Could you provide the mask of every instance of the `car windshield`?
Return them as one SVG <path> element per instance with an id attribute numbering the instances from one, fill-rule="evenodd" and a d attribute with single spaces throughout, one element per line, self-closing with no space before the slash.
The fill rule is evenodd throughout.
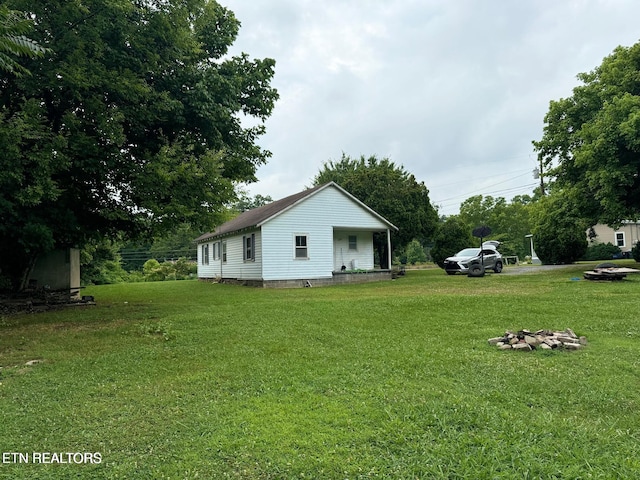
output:
<path id="1" fill-rule="evenodd" d="M 472 257 L 480 255 L 480 249 L 478 248 L 469 248 L 462 250 L 455 255 L 458 257 Z"/>

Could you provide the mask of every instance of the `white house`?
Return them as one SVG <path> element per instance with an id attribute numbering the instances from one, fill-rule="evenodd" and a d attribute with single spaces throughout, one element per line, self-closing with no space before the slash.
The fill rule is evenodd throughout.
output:
<path id="1" fill-rule="evenodd" d="M 395 226 L 335 183 L 331 182 L 245 212 L 218 227 L 214 232 L 205 234 L 196 239 L 198 255 L 198 277 L 203 280 L 214 279 L 238 281 L 244 284 L 271 287 L 309 286 L 357 281 L 369 281 L 391 278 L 391 264 L 374 270 L 373 233 L 386 232 L 388 251 L 391 252 L 390 232 Z"/>

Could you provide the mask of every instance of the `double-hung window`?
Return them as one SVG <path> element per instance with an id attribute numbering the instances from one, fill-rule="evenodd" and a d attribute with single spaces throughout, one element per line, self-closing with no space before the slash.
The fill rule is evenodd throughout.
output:
<path id="1" fill-rule="evenodd" d="M 626 245 L 625 240 L 625 236 L 624 232 L 617 232 L 615 233 L 616 245 L 619 247 L 625 247 Z"/>
<path id="2" fill-rule="evenodd" d="M 204 265 L 208 265 L 209 263 L 209 246 L 208 244 L 204 244 L 203 246 L 202 244 L 202 264 Z"/>
<path id="3" fill-rule="evenodd" d="M 222 253 L 221 251 L 222 258 L 222 262 L 225 263 L 227 262 L 227 243 L 226 241 L 222 241 L 221 243 L 221 247 Z"/>
<path id="4" fill-rule="evenodd" d="M 243 236 L 243 257 L 244 261 L 255 261 L 255 234 Z"/>
<path id="5" fill-rule="evenodd" d="M 308 235 L 304 234 L 295 234 L 295 259 L 308 259 Z"/>
<path id="6" fill-rule="evenodd" d="M 351 251 L 357 251 L 357 236 L 355 235 L 349 235 L 348 238 L 348 249 Z"/>

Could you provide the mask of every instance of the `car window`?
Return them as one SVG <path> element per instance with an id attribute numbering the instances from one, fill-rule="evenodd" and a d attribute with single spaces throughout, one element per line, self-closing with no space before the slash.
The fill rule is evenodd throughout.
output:
<path id="1" fill-rule="evenodd" d="M 484 256 L 491 255 L 495 255 L 496 251 L 487 249 L 483 250 L 483 251 Z"/>
<path id="2" fill-rule="evenodd" d="M 456 256 L 463 257 L 467 257 L 476 256 L 480 254 L 480 250 L 475 248 L 469 248 L 462 250 L 456 254 Z"/>

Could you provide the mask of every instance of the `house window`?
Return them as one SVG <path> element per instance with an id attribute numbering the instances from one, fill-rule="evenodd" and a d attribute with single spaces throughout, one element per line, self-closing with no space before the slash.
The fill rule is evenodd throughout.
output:
<path id="1" fill-rule="evenodd" d="M 219 259 L 219 244 L 220 243 L 216 242 L 212 244 L 212 256 L 214 261 Z"/>
<path id="2" fill-rule="evenodd" d="M 243 251 L 244 261 L 255 261 L 255 234 L 250 234 L 252 235 L 243 236 L 243 244 L 244 246 Z"/>
<path id="3" fill-rule="evenodd" d="M 357 236 L 355 235 L 349 235 L 348 238 L 348 246 L 349 250 L 357 250 Z"/>
<path id="4" fill-rule="evenodd" d="M 626 246 L 625 241 L 625 236 L 624 232 L 617 232 L 615 233 L 616 245 L 619 247 L 624 247 Z"/>
<path id="5" fill-rule="evenodd" d="M 225 263 L 227 262 L 227 243 L 228 242 L 225 241 L 221 242 L 222 258 L 222 262 Z"/>
<path id="6" fill-rule="evenodd" d="M 308 235 L 295 235 L 295 259 L 308 259 Z"/>
<path id="7" fill-rule="evenodd" d="M 204 244 L 203 246 L 202 244 L 202 264 L 204 265 L 208 265 L 209 263 L 209 246 L 208 244 Z"/>

